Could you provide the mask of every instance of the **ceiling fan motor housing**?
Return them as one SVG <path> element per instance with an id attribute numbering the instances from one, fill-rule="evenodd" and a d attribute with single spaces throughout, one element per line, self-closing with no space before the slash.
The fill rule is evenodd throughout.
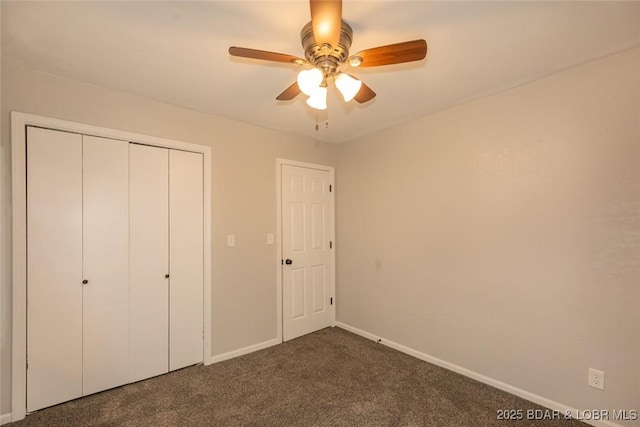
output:
<path id="1" fill-rule="evenodd" d="M 332 76 L 336 74 L 338 66 L 346 61 L 349 56 L 349 49 L 351 46 L 353 38 L 353 29 L 342 19 L 340 34 L 340 38 L 337 46 L 322 45 L 318 47 L 313 34 L 312 22 L 310 22 L 303 27 L 301 31 L 301 39 L 305 54 L 306 61 L 323 70 L 327 76 Z"/>

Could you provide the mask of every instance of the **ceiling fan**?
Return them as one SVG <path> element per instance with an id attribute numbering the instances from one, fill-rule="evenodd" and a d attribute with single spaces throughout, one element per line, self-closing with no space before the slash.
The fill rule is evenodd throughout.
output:
<path id="1" fill-rule="evenodd" d="M 327 83 L 333 80 L 337 88 L 347 102 L 354 99 L 359 103 L 364 103 L 374 98 L 377 94 L 360 80 L 344 71 L 347 67 L 371 67 L 417 61 L 424 59 L 427 51 L 427 42 L 422 39 L 387 45 L 364 50 L 350 56 L 349 51 L 353 38 L 352 28 L 342 19 L 342 0 L 310 0 L 311 21 L 302 28 L 300 36 L 306 59 L 286 54 L 232 46 L 228 52 L 233 56 L 279 62 L 290 63 L 306 68 L 298 74 L 298 80 L 276 97 L 277 100 L 291 100 L 301 93 L 308 95 L 307 104 L 315 109 L 324 110 L 327 105 Z"/>

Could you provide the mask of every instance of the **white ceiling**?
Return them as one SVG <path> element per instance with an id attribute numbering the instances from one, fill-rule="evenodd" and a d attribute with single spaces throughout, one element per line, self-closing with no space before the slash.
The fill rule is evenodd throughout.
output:
<path id="1" fill-rule="evenodd" d="M 299 38 L 300 28 L 310 20 L 307 0 L 289 1 L 220 1 L 198 2 L 176 1 L 124 2 L 2 2 L 2 54 L 16 57 L 34 68 L 71 79 L 110 88 L 203 112 L 330 142 L 347 141 L 409 119 L 422 116 L 532 81 L 571 67 L 640 44 L 640 2 L 471 1 L 467 2 L 399 1 L 343 1 L 343 18 L 355 30 L 351 53 L 376 46 L 422 38 L 426 39 L 429 47 L 426 61 L 373 68 L 351 70 L 379 94 L 369 104 L 344 103 L 335 91 L 329 93 L 329 129 L 324 129 L 324 113 L 320 113 L 321 130 L 315 131 L 316 111 L 306 106 L 303 95 L 290 102 L 276 102 L 275 97 L 295 80 L 299 66 L 230 57 L 227 50 L 231 45 L 304 56 Z"/>

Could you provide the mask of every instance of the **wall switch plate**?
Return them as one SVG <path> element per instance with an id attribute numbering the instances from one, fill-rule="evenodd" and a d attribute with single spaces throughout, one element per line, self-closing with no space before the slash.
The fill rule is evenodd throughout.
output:
<path id="1" fill-rule="evenodd" d="M 589 367 L 588 380 L 588 385 L 597 389 L 604 390 L 605 382 L 605 372 L 590 368 Z"/>
<path id="2" fill-rule="evenodd" d="M 235 245 L 235 235 L 231 234 L 229 235 L 227 235 L 227 246 L 230 247 L 234 247 Z"/>
<path id="3" fill-rule="evenodd" d="M 274 234 L 272 233 L 267 233 L 267 244 L 269 245 L 273 245 L 274 243 Z"/>

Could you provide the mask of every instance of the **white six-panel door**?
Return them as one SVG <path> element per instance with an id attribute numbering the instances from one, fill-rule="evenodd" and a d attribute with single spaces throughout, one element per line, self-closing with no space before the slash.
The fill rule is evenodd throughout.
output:
<path id="1" fill-rule="evenodd" d="M 32 411 L 82 396 L 82 189 L 82 135 L 29 127 L 27 147 L 27 258 L 28 292 L 27 315 L 27 411 Z"/>
<path id="2" fill-rule="evenodd" d="M 129 147 L 129 142 L 88 136 L 83 137 L 82 228 L 83 240 L 83 280 L 87 282 L 83 287 L 83 396 L 124 384 L 128 382 L 129 346 L 128 334 L 129 324 Z"/>
<path id="3" fill-rule="evenodd" d="M 169 316 L 169 265 L 169 236 L 168 232 L 169 178 L 168 171 L 169 149 L 134 144 L 130 144 L 130 255 L 130 381 L 137 381 L 168 372 L 169 368 Z"/>
<path id="4" fill-rule="evenodd" d="M 169 369 L 174 370 L 198 363 L 203 362 L 203 304 L 203 242 L 203 154 L 171 150 L 169 156 L 169 243 L 170 277 L 169 281 L 170 293 L 170 325 L 169 334 L 170 346 L 169 356 L 170 360 Z"/>
<path id="5" fill-rule="evenodd" d="M 333 296 L 334 267 L 330 244 L 332 221 L 332 196 L 330 192 L 331 178 L 329 171 L 290 165 L 282 165 L 281 182 L 282 251 L 285 262 L 282 266 L 283 290 L 283 339 L 288 340 L 330 326 L 333 320 L 334 307 L 331 303 Z"/>

